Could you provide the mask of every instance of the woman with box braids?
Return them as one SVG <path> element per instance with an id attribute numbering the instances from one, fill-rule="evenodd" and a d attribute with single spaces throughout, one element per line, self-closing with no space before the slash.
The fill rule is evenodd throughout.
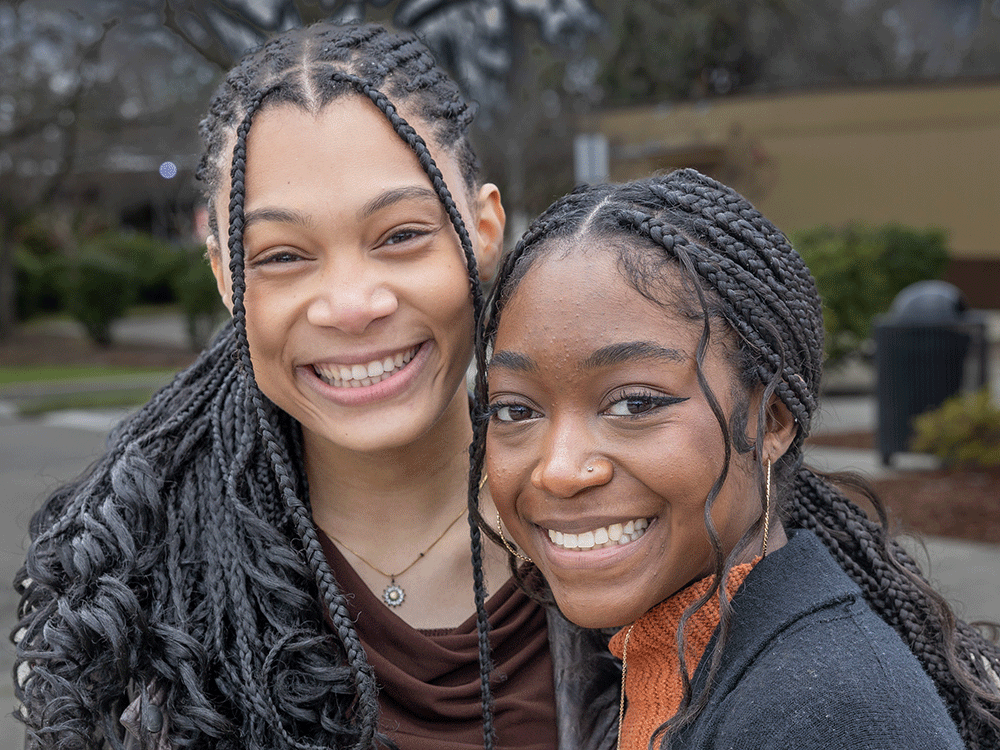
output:
<path id="1" fill-rule="evenodd" d="M 727 648 L 743 647 L 737 582 L 729 586 L 748 554 L 776 553 L 760 563 L 761 572 L 796 553 L 776 549 L 785 543 L 799 551 L 813 534 L 860 591 L 869 607 L 897 633 L 929 676 L 967 748 L 985 750 L 1000 745 L 1000 649 L 973 627 L 959 620 L 923 577 L 915 562 L 887 532 L 886 510 L 864 481 L 853 475 L 823 475 L 802 464 L 802 447 L 817 406 L 822 365 L 822 307 L 812 277 L 786 237 L 736 192 L 692 169 L 621 185 L 582 187 L 554 204 L 535 221 L 501 265 L 478 346 L 474 456 L 490 468 L 492 493 L 506 529 L 526 554 L 539 566 L 549 586 L 538 586 L 532 565 L 519 568 L 520 581 L 536 594 L 552 597 L 573 622 L 593 628 L 633 623 L 612 640 L 612 650 L 631 658 L 645 619 L 661 608 L 620 615 L 578 602 L 601 601 L 629 585 L 623 578 L 603 598 L 583 585 L 559 546 L 574 549 L 553 521 L 548 546 L 531 530 L 560 518 L 558 500 L 572 493 L 578 508 L 606 489 L 609 498 L 640 497 L 634 485 L 615 485 L 650 468 L 637 470 L 642 438 L 633 426 L 621 456 L 614 453 L 610 415 L 590 435 L 586 421 L 572 422 L 569 415 L 590 412 L 573 399 L 571 378 L 594 366 L 602 389 L 611 387 L 613 365 L 607 371 L 592 363 L 616 356 L 599 350 L 560 378 L 558 390 L 547 389 L 550 365 L 538 352 L 552 351 L 556 368 L 564 359 L 571 363 L 574 332 L 568 342 L 552 332 L 583 330 L 587 313 L 573 312 L 572 326 L 562 327 L 538 301 L 537 288 L 564 288 L 571 299 L 580 264 L 608 254 L 625 287 L 697 332 L 692 372 L 724 448 L 707 497 L 702 495 L 706 556 L 703 591 L 677 613 L 677 701 L 670 711 L 645 717 L 645 733 L 634 728 L 647 707 L 641 685 L 626 687 L 630 710 L 625 712 L 621 747 L 709 747 L 701 744 L 706 722 L 718 729 L 720 701 L 711 691 L 741 667 Z M 727 543 L 719 519 L 726 512 L 726 488 L 745 474 L 752 497 L 751 522 Z M 600 415 L 652 413 L 688 399 L 660 398 L 641 392 L 604 407 Z M 718 626 L 703 659 L 687 650 L 685 628 L 715 606 Z M 676 498 L 669 516 L 621 511 L 622 517 L 651 516 L 634 533 L 643 539 L 681 513 Z M 731 388 L 711 388 L 708 362 L 713 350 L 732 368 Z M 884 738 L 870 747 L 917 747 L 893 739 L 891 727 L 872 722 L 871 731 Z M 610 553 L 592 562 L 594 581 L 612 580 Z M 525 315 L 543 318 L 549 326 L 535 337 L 524 334 Z M 780 695 L 746 695 L 757 707 L 795 702 Z M 787 414 L 783 451 L 770 450 L 782 420 L 774 415 Z M 804 746 L 771 726 L 773 746 Z M 844 493 L 864 497 L 876 509 L 874 521 Z M 655 433 L 664 454 L 673 449 L 673 433 Z M 830 740 L 819 723 L 805 729 L 820 744 Z M 748 591 L 764 597 L 761 578 L 746 577 Z M 651 600 L 666 608 L 676 585 Z M 505 311 L 518 303 L 509 329 L 503 327 Z M 735 744 L 758 747 L 749 734 Z M 575 457 L 587 470 L 573 476 Z M 576 310 L 558 297 L 550 305 Z M 824 709 L 819 690 L 810 699 Z"/>
<path id="2" fill-rule="evenodd" d="M 375 25 L 317 25 L 284 33 L 246 56 L 221 85 L 200 128 L 206 147 L 200 168 L 210 215 L 209 259 L 232 319 L 196 362 L 115 431 L 108 452 L 80 479 L 54 493 L 31 521 L 31 549 L 15 584 L 20 592 L 16 689 L 33 747 L 396 748 L 408 749 L 492 747 L 497 734 L 506 746 L 555 749 L 557 717 L 553 672 L 556 640 L 543 611 L 510 581 L 503 555 L 483 547 L 465 502 L 472 426 L 464 383 L 482 303 L 480 276 L 490 276 L 502 242 L 504 217 L 496 186 L 481 183 L 467 134 L 473 112 L 419 40 Z M 568 732 L 561 747 L 596 747 Z"/>

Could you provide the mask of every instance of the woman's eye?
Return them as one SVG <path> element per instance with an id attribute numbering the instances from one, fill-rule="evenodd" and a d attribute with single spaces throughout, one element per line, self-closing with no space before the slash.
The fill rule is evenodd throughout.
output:
<path id="1" fill-rule="evenodd" d="M 426 232 L 415 229 L 403 229 L 393 233 L 386 239 L 384 244 L 389 245 L 399 244 L 426 234 Z"/>
<path id="2" fill-rule="evenodd" d="M 649 412 L 661 407 L 679 403 L 687 399 L 682 398 L 663 396 L 653 394 L 636 393 L 622 395 L 605 410 L 607 414 L 614 416 L 638 416 Z"/>
<path id="3" fill-rule="evenodd" d="M 534 418 L 539 413 L 529 407 L 522 404 L 496 404 L 491 409 L 493 417 L 498 421 L 503 422 L 519 422 Z"/>
<path id="4" fill-rule="evenodd" d="M 299 254 L 289 251 L 278 251 L 268 254 L 261 254 L 251 262 L 251 265 L 256 266 L 274 264 L 285 264 L 294 262 L 302 258 Z"/>

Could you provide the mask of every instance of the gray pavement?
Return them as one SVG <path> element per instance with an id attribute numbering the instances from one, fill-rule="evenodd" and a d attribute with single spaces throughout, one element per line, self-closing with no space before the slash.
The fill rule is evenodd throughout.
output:
<path id="1" fill-rule="evenodd" d="M 20 419 L 12 407 L 5 412 L 0 402 L 0 498 L 4 499 L 7 522 L 0 526 L 0 580 L 10 582 L 23 560 L 29 519 L 46 494 L 62 483 L 75 477 L 102 453 L 108 430 L 124 416 L 128 410 L 73 411 L 57 412 L 33 419 Z M 1000 545 L 976 544 L 953 539 L 925 538 L 906 542 L 935 584 L 966 620 L 1000 620 Z M 832 396 L 824 399 L 815 432 L 871 429 L 876 422 L 872 397 L 863 396 Z M 873 451 L 851 451 L 810 446 L 805 460 L 818 467 L 830 470 L 853 470 L 872 477 L 886 471 Z M 3 676 L 0 680 L 0 750 L 21 750 L 23 733 L 11 715 L 13 696 L 10 680 Z M 15 624 L 16 598 L 8 582 L 0 590 L 0 673 L 9 676 L 12 664 L 12 648 L 5 638 Z M 904 454 L 895 456 L 893 472 L 933 465 L 926 456 Z"/>
<path id="2" fill-rule="evenodd" d="M 905 537 L 901 540 L 921 566 L 929 579 L 957 610 L 960 616 L 969 621 L 984 620 L 1000 623 L 1000 546 L 948 538 L 924 536 Z M 813 467 L 827 471 L 854 471 L 868 478 L 874 478 L 887 473 L 936 468 L 937 463 L 933 457 L 921 454 L 903 453 L 893 455 L 892 468 L 884 467 L 877 451 L 853 450 L 810 445 L 805 450 L 805 461 Z M 844 432 L 875 429 L 877 418 L 874 400 L 870 395 L 855 396 L 827 396 L 823 398 L 814 430 L 815 434 Z"/>
<path id="3" fill-rule="evenodd" d="M 16 622 L 17 597 L 10 584 L 17 570 L 23 563 L 30 517 L 47 493 L 76 476 L 99 456 L 105 445 L 108 424 L 114 415 L 106 414 L 100 423 L 96 415 L 80 416 L 80 426 L 73 426 L 72 421 L 56 415 L 46 419 L 32 420 L 0 417 L 0 496 L 3 500 L 3 512 L 6 519 L 0 526 L 0 631 L 0 750 L 20 750 L 23 746 L 23 729 L 11 714 L 14 704 L 11 670 L 13 665 L 13 648 L 7 639 Z"/>

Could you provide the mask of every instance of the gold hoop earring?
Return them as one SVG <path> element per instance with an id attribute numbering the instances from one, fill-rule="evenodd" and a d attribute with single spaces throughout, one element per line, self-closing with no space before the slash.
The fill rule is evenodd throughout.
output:
<path id="1" fill-rule="evenodd" d="M 510 554 L 528 563 L 534 562 L 532 560 L 514 549 L 503 533 L 501 516 L 498 509 L 496 514 L 497 522 L 497 527 L 500 538 L 503 544 Z"/>
<path id="2" fill-rule="evenodd" d="M 765 506 L 764 529 L 761 558 L 765 557 L 767 553 L 767 548 L 769 532 L 769 521 L 771 506 L 771 461 L 768 457 L 766 468 Z"/>

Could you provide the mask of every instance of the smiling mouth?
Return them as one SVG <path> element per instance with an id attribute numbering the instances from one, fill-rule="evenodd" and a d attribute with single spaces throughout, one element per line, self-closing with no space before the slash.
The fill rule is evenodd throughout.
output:
<path id="1" fill-rule="evenodd" d="M 341 388 L 357 388 L 376 384 L 390 377 L 411 361 L 421 346 L 417 345 L 405 351 L 363 364 L 340 365 L 332 364 L 316 364 L 312 365 L 315 374 L 324 382 L 334 387 Z"/>
<path id="2" fill-rule="evenodd" d="M 648 518 L 637 518 L 624 524 L 618 523 L 577 534 L 560 532 L 551 529 L 547 530 L 550 541 L 556 546 L 569 550 L 579 550 L 600 549 L 628 544 L 637 540 L 644 535 L 649 523 Z"/>

